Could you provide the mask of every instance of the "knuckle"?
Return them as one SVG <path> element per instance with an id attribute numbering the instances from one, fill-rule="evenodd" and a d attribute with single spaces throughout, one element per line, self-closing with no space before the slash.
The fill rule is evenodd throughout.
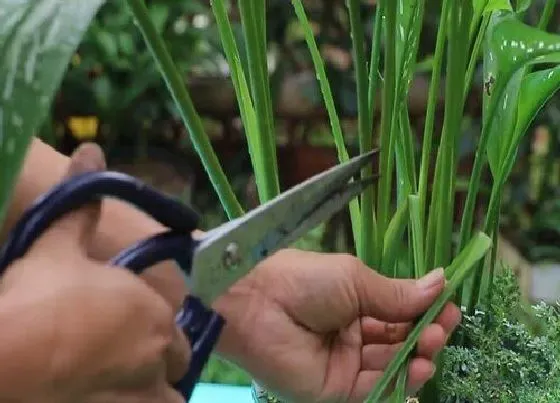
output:
<path id="1" fill-rule="evenodd" d="M 338 266 L 344 269 L 349 271 L 353 275 L 355 275 L 364 269 L 364 265 L 362 261 L 357 257 L 350 254 L 345 253 L 337 255 L 338 262 Z"/>
<path id="2" fill-rule="evenodd" d="M 401 285 L 398 281 L 393 280 L 391 283 L 392 291 L 392 295 L 394 299 L 394 305 L 397 312 L 398 317 L 404 315 L 407 307 L 408 306 L 409 296 L 407 293 L 406 288 Z"/>

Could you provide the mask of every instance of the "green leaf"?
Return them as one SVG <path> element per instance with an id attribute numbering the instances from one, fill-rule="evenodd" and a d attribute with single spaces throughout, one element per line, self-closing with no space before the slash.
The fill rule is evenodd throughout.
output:
<path id="1" fill-rule="evenodd" d="M 349 13 L 351 34 L 352 37 L 353 61 L 356 73 L 358 116 L 358 133 L 360 153 L 366 153 L 373 149 L 373 136 L 371 135 L 372 109 L 370 109 L 368 94 L 370 84 L 369 80 L 365 50 L 365 28 L 362 21 L 360 0 L 348 0 L 347 5 Z M 360 200 L 361 211 L 360 223 L 361 243 L 356 247 L 358 256 L 366 265 L 371 266 L 375 265 L 375 258 L 374 233 L 375 229 L 373 208 L 374 202 L 374 196 L 373 187 L 370 187 L 362 193 Z M 362 178 L 366 178 L 372 175 L 372 167 L 368 166 L 362 170 L 361 174 Z"/>
<path id="2" fill-rule="evenodd" d="M 153 22 L 157 32 L 160 34 L 164 31 L 167 21 L 169 17 L 170 8 L 169 6 L 155 3 L 149 6 L 149 15 Z"/>
<path id="3" fill-rule="evenodd" d="M 530 125 L 539 112 L 560 88 L 560 65 L 556 67 L 534 72 L 529 74 L 524 77 L 519 90 L 518 97 L 518 104 L 516 108 L 512 107 L 516 112 L 515 126 L 511 133 L 511 138 L 506 147 L 503 144 L 503 157 L 499 160 L 501 169 L 499 180 L 504 184 L 513 167 L 519 146 Z"/>
<path id="4" fill-rule="evenodd" d="M 388 226 L 384 242 L 384 246 L 382 262 L 382 266 L 386 269 L 388 269 L 395 266 L 398 257 L 398 253 L 402 244 L 402 239 L 408 220 L 408 199 L 405 199 L 398 207 Z"/>
<path id="5" fill-rule="evenodd" d="M 558 90 L 560 87 L 560 66 L 531 73 L 524 78 L 520 92 L 518 110 L 515 133 L 514 143 L 517 143 L 518 138 L 526 132 L 529 126 L 539 112 Z"/>
<path id="6" fill-rule="evenodd" d="M 314 36 L 314 32 L 308 19 L 303 5 L 302 0 L 291 0 L 298 20 L 302 27 L 307 45 L 310 51 L 316 74 L 318 78 L 323 98 L 328 114 L 338 156 L 340 162 L 344 162 L 349 159 L 349 155 L 346 146 L 339 117 L 335 105 L 331 87 L 326 72 L 325 65 Z M 358 201 L 355 199 L 350 202 L 349 208 L 355 245 L 361 245 L 360 216 L 360 207 Z"/>
<path id="7" fill-rule="evenodd" d="M 418 278 L 424 275 L 426 271 L 424 265 L 424 251 L 422 222 L 420 214 L 420 200 L 418 195 L 408 195 L 410 223 L 409 225 L 412 230 L 412 242 L 414 257 L 414 269 L 415 277 Z"/>
<path id="8" fill-rule="evenodd" d="M 134 40 L 130 32 L 121 32 L 118 34 L 118 38 L 119 48 L 124 55 L 131 56 L 137 51 L 135 45 Z"/>
<path id="9" fill-rule="evenodd" d="M 42 124 L 50 108 L 51 103 L 69 63 L 91 21 L 102 4 L 103 0 L 90 0 L 86 2 L 58 0 L 28 0 L 22 1 L 0 0 L 0 159 L 2 166 L 0 173 L 0 223 L 6 214 L 7 202 L 11 197 L 16 177 L 21 167 L 27 149 L 33 136 Z"/>
<path id="10" fill-rule="evenodd" d="M 483 128 L 480 137 L 469 183 L 461 224 L 459 244 L 461 248 L 470 237 L 476 197 L 480 184 L 482 169 L 486 161 L 488 144 L 494 120 L 497 116 L 499 107 L 511 79 L 518 71 L 533 65 L 545 63 L 560 64 L 560 35 L 551 34 L 525 24 L 517 19 L 517 15 L 512 12 L 499 11 L 492 14 L 487 31 L 484 55 L 484 81 L 485 91 L 484 96 L 490 98 L 484 100 Z M 497 207 L 492 208 L 487 217 L 491 217 L 496 213 Z M 494 198 L 495 203 L 500 202 L 497 194 Z"/>
<path id="11" fill-rule="evenodd" d="M 118 54 L 118 45 L 116 41 L 116 37 L 115 37 L 108 32 L 103 30 L 98 30 L 96 33 L 96 39 L 99 46 L 104 54 L 105 58 L 112 60 L 116 58 Z"/>
<path id="12" fill-rule="evenodd" d="M 241 61 L 240 53 L 238 49 L 233 30 L 228 18 L 227 10 L 222 2 L 212 2 L 212 7 L 213 11 L 219 31 L 224 50 L 231 72 L 232 80 L 236 94 L 241 114 L 242 121 L 244 126 L 251 159 L 254 170 L 257 187 L 259 191 L 259 195 L 265 197 L 272 191 L 273 187 L 269 187 L 268 170 L 274 167 L 268 166 L 268 161 L 264 158 L 265 154 L 263 151 L 265 148 L 261 134 L 267 134 L 260 131 L 256 112 Z M 275 183 L 278 184 L 276 177 Z"/>
<path id="13" fill-rule="evenodd" d="M 406 387 L 408 371 L 407 365 L 405 363 L 399 372 L 395 386 L 395 388 L 389 400 L 392 403 L 402 403 L 406 401 L 406 392 L 407 388 Z"/>
<path id="14" fill-rule="evenodd" d="M 475 266 L 477 262 L 485 256 L 492 244 L 492 240 L 484 233 L 478 232 L 460 253 L 445 270 L 446 276 L 448 280 L 446 287 L 434 303 L 422 317 L 414 328 L 409 334 L 403 346 L 391 361 L 376 384 L 366 401 L 370 403 L 376 403 L 380 402 L 387 388 L 398 372 L 407 361 L 408 357 L 414 350 L 422 332 L 428 325 L 432 323 L 448 301 L 453 297 L 457 289 Z"/>
<path id="15" fill-rule="evenodd" d="M 247 74 L 250 83 L 257 128 L 251 135 L 259 138 L 260 146 L 258 150 L 264 165 L 255 170 L 255 174 L 263 177 L 257 184 L 260 201 L 264 203 L 277 196 L 280 192 L 276 151 L 276 133 L 274 129 L 274 122 L 267 62 L 267 54 L 265 24 L 266 18 L 265 1 L 241 0 L 237 2 L 241 17 L 248 64 Z M 221 3 L 220 7 L 225 9 L 223 2 L 213 2 L 213 8 L 216 3 Z"/>
<path id="16" fill-rule="evenodd" d="M 517 104 L 523 76 L 525 72 L 520 70 L 514 74 L 508 84 L 497 111 L 492 121 L 489 135 L 487 151 L 489 164 L 492 174 L 495 178 L 499 176 L 502 163 L 512 140 L 515 127 L 515 123 L 517 112 Z M 486 101 L 485 109 L 489 106 Z"/>
<path id="17" fill-rule="evenodd" d="M 209 138 L 205 131 L 202 121 L 195 108 L 191 98 L 185 86 L 184 78 L 178 70 L 163 39 L 158 33 L 149 15 L 149 10 L 143 0 L 127 0 L 127 3 L 149 49 L 157 63 L 163 77 L 179 111 L 182 119 L 190 133 L 191 139 L 224 209 L 230 219 L 238 217 L 244 214 L 243 208 L 239 202 L 214 150 Z"/>

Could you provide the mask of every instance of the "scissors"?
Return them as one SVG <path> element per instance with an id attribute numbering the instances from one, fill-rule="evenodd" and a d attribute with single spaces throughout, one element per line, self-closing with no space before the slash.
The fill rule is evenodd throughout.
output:
<path id="1" fill-rule="evenodd" d="M 131 204 L 163 224 L 168 230 L 139 242 L 122 251 L 110 261 L 111 265 L 127 268 L 136 274 L 157 263 L 167 260 L 174 260 L 186 275 L 189 293 L 175 319 L 176 323 L 184 332 L 192 347 L 192 356 L 187 373 L 174 387 L 188 401 L 218 339 L 226 320 L 210 308 L 213 302 L 241 278 L 247 274 L 261 261 L 280 249 L 289 245 L 340 210 L 376 180 L 376 175 L 358 180 L 354 178 L 372 159 L 377 150 L 373 150 L 312 177 L 244 215 L 209 231 L 200 239 L 193 238 L 191 234 L 197 227 L 199 216 L 194 210 L 180 201 L 158 191 L 137 179 L 122 173 L 110 171 L 90 172 L 70 177 L 39 197 L 25 212 L 12 230 L 0 252 L 0 276 L 14 260 L 22 257 L 31 246 L 52 223 L 65 214 L 104 197 L 118 198 Z"/>

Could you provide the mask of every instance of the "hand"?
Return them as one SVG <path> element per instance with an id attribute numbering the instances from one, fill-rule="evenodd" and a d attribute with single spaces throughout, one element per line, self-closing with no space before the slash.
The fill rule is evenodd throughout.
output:
<path id="1" fill-rule="evenodd" d="M 251 273 L 232 287 L 216 304 L 216 309 L 222 312 L 228 322 L 220 347 L 221 353 L 247 370 L 264 386 L 291 402 L 363 402 L 407 336 L 412 321 L 427 310 L 443 289 L 445 281 L 441 270 L 433 271 L 430 276 L 418 281 L 389 279 L 364 266 L 359 260 L 347 255 L 313 253 L 294 250 L 283 250 L 265 261 Z M 408 392 L 414 392 L 430 379 L 435 369 L 432 360 L 435 354 L 443 348 L 447 338 L 460 321 L 460 310 L 448 303 L 434 323 L 424 330 L 408 369 Z"/>
<path id="2" fill-rule="evenodd" d="M 2 280 L 0 291 L 0 312 L 12 319 L 1 335 L 2 356 L 0 370 L 0 401 L 60 403 L 140 403 L 145 402 L 182 403 L 184 399 L 168 385 L 179 379 L 186 371 L 190 350 L 185 338 L 174 324 L 174 312 L 168 302 L 141 279 L 123 268 L 111 267 L 88 257 L 86 252 L 100 213 L 100 204 L 95 204 L 70 214 L 58 221 L 36 242 L 25 256 L 11 265 Z M 81 147 L 73 156 L 69 170 L 69 175 L 90 170 L 99 170 L 104 168 L 103 156 L 95 146 Z"/>

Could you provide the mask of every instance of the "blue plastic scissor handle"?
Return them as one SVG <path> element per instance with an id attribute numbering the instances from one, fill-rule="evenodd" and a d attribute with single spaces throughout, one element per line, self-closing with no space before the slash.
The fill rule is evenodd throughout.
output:
<path id="1" fill-rule="evenodd" d="M 191 208 L 172 198 L 161 193 L 135 178 L 118 172 L 104 171 L 81 174 L 74 176 L 57 185 L 37 199 L 26 211 L 10 233 L 6 242 L 0 251 L 0 276 L 4 273 L 8 266 L 16 259 L 23 257 L 27 251 L 51 224 L 65 214 L 104 197 L 113 197 L 128 202 L 154 218 L 170 230 L 142 241 L 130 247 L 111 260 L 112 264 L 127 268 L 137 274 L 141 274 L 145 269 L 164 260 L 175 260 L 186 273 L 190 276 L 192 257 L 198 242 L 192 238 L 191 232 L 197 228 L 198 216 Z M 175 322 L 184 332 L 191 344 L 192 354 L 188 370 L 184 377 L 174 386 L 184 398 L 188 401 L 218 339 L 225 322 L 219 314 L 206 307 L 194 296 L 187 296 Z"/>

